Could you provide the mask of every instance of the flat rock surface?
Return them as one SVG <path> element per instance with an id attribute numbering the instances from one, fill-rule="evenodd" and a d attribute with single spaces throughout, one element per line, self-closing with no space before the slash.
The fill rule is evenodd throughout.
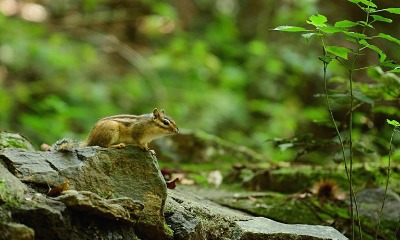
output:
<path id="1" fill-rule="evenodd" d="M 347 239 L 343 235 L 333 228 L 331 227 L 313 225 L 293 224 L 285 224 L 274 221 L 266 218 L 259 217 L 255 217 L 251 219 L 244 221 L 235 221 L 240 230 L 239 237 L 238 239 L 242 240 L 259 239 L 274 239 L 278 240 L 295 239 L 332 239 L 343 240 Z"/>
<path id="2" fill-rule="evenodd" d="M 208 200 L 190 193 L 176 190 L 170 190 L 166 205 L 166 221 L 170 224 L 172 229 L 179 229 L 179 231 L 175 232 L 174 239 L 224 239 L 241 240 L 274 239 L 282 240 L 299 239 L 326 239 L 345 240 L 347 238 L 332 227 L 300 224 L 285 224 L 261 217 L 254 217 L 244 213 L 221 206 Z"/>

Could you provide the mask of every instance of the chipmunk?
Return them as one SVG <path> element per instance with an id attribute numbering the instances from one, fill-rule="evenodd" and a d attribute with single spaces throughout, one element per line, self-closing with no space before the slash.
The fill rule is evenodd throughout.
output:
<path id="1" fill-rule="evenodd" d="M 149 151 L 153 154 L 156 153 L 148 147 L 148 143 L 157 138 L 178 133 L 180 132 L 174 121 L 168 116 L 166 114 L 164 110 L 159 111 L 156 107 L 152 113 L 140 115 L 116 115 L 103 118 L 97 121 L 86 140 L 78 145 L 83 147 L 88 146 L 99 146 L 109 148 L 124 148 L 126 145 L 131 144 L 138 146 L 144 150 Z M 70 147 L 61 142 L 55 149 L 69 151 Z"/>

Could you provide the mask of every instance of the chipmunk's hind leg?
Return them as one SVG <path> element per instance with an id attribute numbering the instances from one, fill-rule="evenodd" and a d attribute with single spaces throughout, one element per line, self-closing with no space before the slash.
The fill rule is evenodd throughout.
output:
<path id="1" fill-rule="evenodd" d="M 102 121 L 104 122 L 99 122 L 95 125 L 88 138 L 86 142 L 87 147 L 88 146 L 93 146 L 110 147 L 114 147 L 118 146 L 118 148 L 124 147 L 125 146 L 120 146 L 120 144 L 116 144 L 119 140 L 119 130 L 118 123 L 113 121 Z"/>

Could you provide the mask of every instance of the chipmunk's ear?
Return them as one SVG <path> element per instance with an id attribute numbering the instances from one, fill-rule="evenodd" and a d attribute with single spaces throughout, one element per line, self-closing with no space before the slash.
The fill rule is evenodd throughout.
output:
<path id="1" fill-rule="evenodd" d="M 165 110 L 163 109 L 161 109 L 160 113 L 163 114 L 165 114 Z"/>
<path id="2" fill-rule="evenodd" d="M 160 118 L 160 114 L 157 108 L 154 108 L 153 113 L 153 117 L 154 119 L 159 118 Z"/>

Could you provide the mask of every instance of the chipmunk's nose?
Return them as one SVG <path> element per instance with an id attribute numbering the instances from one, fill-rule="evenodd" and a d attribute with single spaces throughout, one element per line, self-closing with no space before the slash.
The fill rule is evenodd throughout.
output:
<path id="1" fill-rule="evenodd" d="M 175 133 L 179 133 L 179 129 L 177 128 L 175 129 L 174 130 Z"/>

